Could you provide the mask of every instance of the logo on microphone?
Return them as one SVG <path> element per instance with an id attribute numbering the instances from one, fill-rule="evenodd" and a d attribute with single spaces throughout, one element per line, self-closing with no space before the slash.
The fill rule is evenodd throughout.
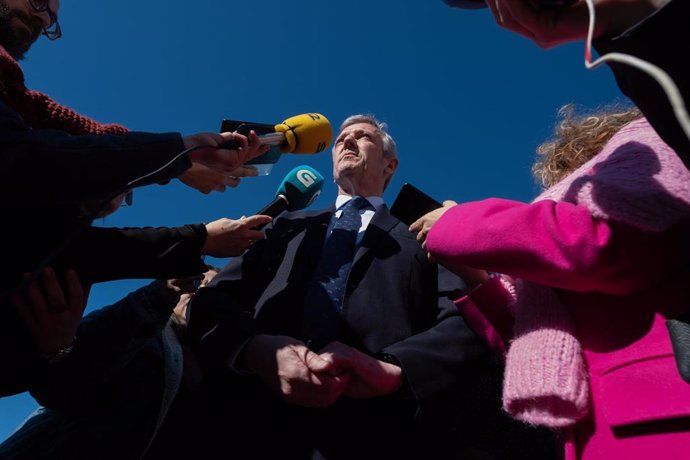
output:
<path id="1" fill-rule="evenodd" d="M 300 183 L 304 185 L 307 189 L 308 188 L 313 185 L 317 180 L 317 176 L 312 172 L 305 169 L 297 171 L 296 176 Z"/>

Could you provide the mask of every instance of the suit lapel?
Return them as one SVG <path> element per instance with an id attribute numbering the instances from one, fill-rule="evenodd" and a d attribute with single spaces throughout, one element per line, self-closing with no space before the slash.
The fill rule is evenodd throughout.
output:
<path id="1" fill-rule="evenodd" d="M 283 218 L 268 236 L 269 244 L 265 252 L 265 256 L 260 262 L 268 277 L 265 287 L 261 289 L 260 296 L 256 303 L 254 315 L 258 316 L 268 301 L 286 289 L 288 285 L 294 284 L 296 279 L 303 279 L 308 280 L 319 257 L 333 210 L 328 209 L 318 214 L 302 217 L 293 217 Z"/>
<path id="2" fill-rule="evenodd" d="M 388 234 L 399 221 L 391 215 L 387 207 L 384 205 L 377 210 L 368 226 L 361 243 L 354 257 L 352 268 L 354 269 L 357 264 L 372 248 L 376 247 L 381 238 Z"/>
<path id="3" fill-rule="evenodd" d="M 318 259 L 332 214 L 332 210 L 328 209 L 320 213 L 302 217 L 291 217 L 280 219 L 279 224 L 268 233 L 268 250 L 264 259 L 267 269 L 275 274 L 281 266 L 286 265 L 292 267 L 296 258 L 301 257 L 314 258 Z M 299 240 L 299 244 L 294 244 L 295 239 Z"/>

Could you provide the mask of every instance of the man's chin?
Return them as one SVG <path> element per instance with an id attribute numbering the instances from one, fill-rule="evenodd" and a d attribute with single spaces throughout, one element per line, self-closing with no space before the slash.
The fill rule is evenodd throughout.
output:
<path id="1" fill-rule="evenodd" d="M 20 61 L 24 59 L 27 51 L 29 50 L 25 49 L 19 49 L 7 47 L 5 47 L 6 50 L 10 56 L 17 61 Z"/>
<path id="2" fill-rule="evenodd" d="M 35 29 L 30 28 L 27 24 L 18 20 L 15 21 L 20 23 L 22 27 L 16 26 L 13 27 L 13 22 L 4 21 L 0 21 L 0 44 L 14 59 L 18 61 L 23 59 L 30 48 L 40 36 L 40 32 Z"/>
<path id="3" fill-rule="evenodd" d="M 348 157 L 341 159 L 338 163 L 337 169 L 340 171 L 349 171 L 349 172 L 357 170 L 360 167 L 361 163 L 357 157 Z"/>
<path id="4" fill-rule="evenodd" d="M 5 50 L 9 55 L 17 61 L 23 60 L 31 45 L 19 40 L 4 40 L 0 41 L 0 44 Z"/>
<path id="5" fill-rule="evenodd" d="M 358 169 L 356 164 L 352 163 L 345 164 L 341 163 L 335 172 L 335 177 L 350 177 L 356 173 Z"/>

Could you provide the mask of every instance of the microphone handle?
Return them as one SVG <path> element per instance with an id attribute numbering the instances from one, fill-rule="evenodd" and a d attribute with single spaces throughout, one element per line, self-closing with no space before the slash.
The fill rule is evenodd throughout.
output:
<path id="1" fill-rule="evenodd" d="M 275 218 L 284 211 L 288 209 L 289 203 L 287 199 L 283 194 L 279 194 L 266 206 L 256 213 L 258 215 L 267 215 Z M 251 229 L 255 230 L 260 230 L 267 224 L 261 224 Z"/>

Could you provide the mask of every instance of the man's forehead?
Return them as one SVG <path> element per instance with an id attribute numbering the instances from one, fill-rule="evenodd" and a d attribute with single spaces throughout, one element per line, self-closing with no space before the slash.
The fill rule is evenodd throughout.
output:
<path id="1" fill-rule="evenodd" d="M 352 132 L 363 131 L 380 134 L 378 127 L 372 124 L 364 122 L 358 122 L 360 123 L 355 123 L 347 126 L 341 130 L 338 136 Z"/>

